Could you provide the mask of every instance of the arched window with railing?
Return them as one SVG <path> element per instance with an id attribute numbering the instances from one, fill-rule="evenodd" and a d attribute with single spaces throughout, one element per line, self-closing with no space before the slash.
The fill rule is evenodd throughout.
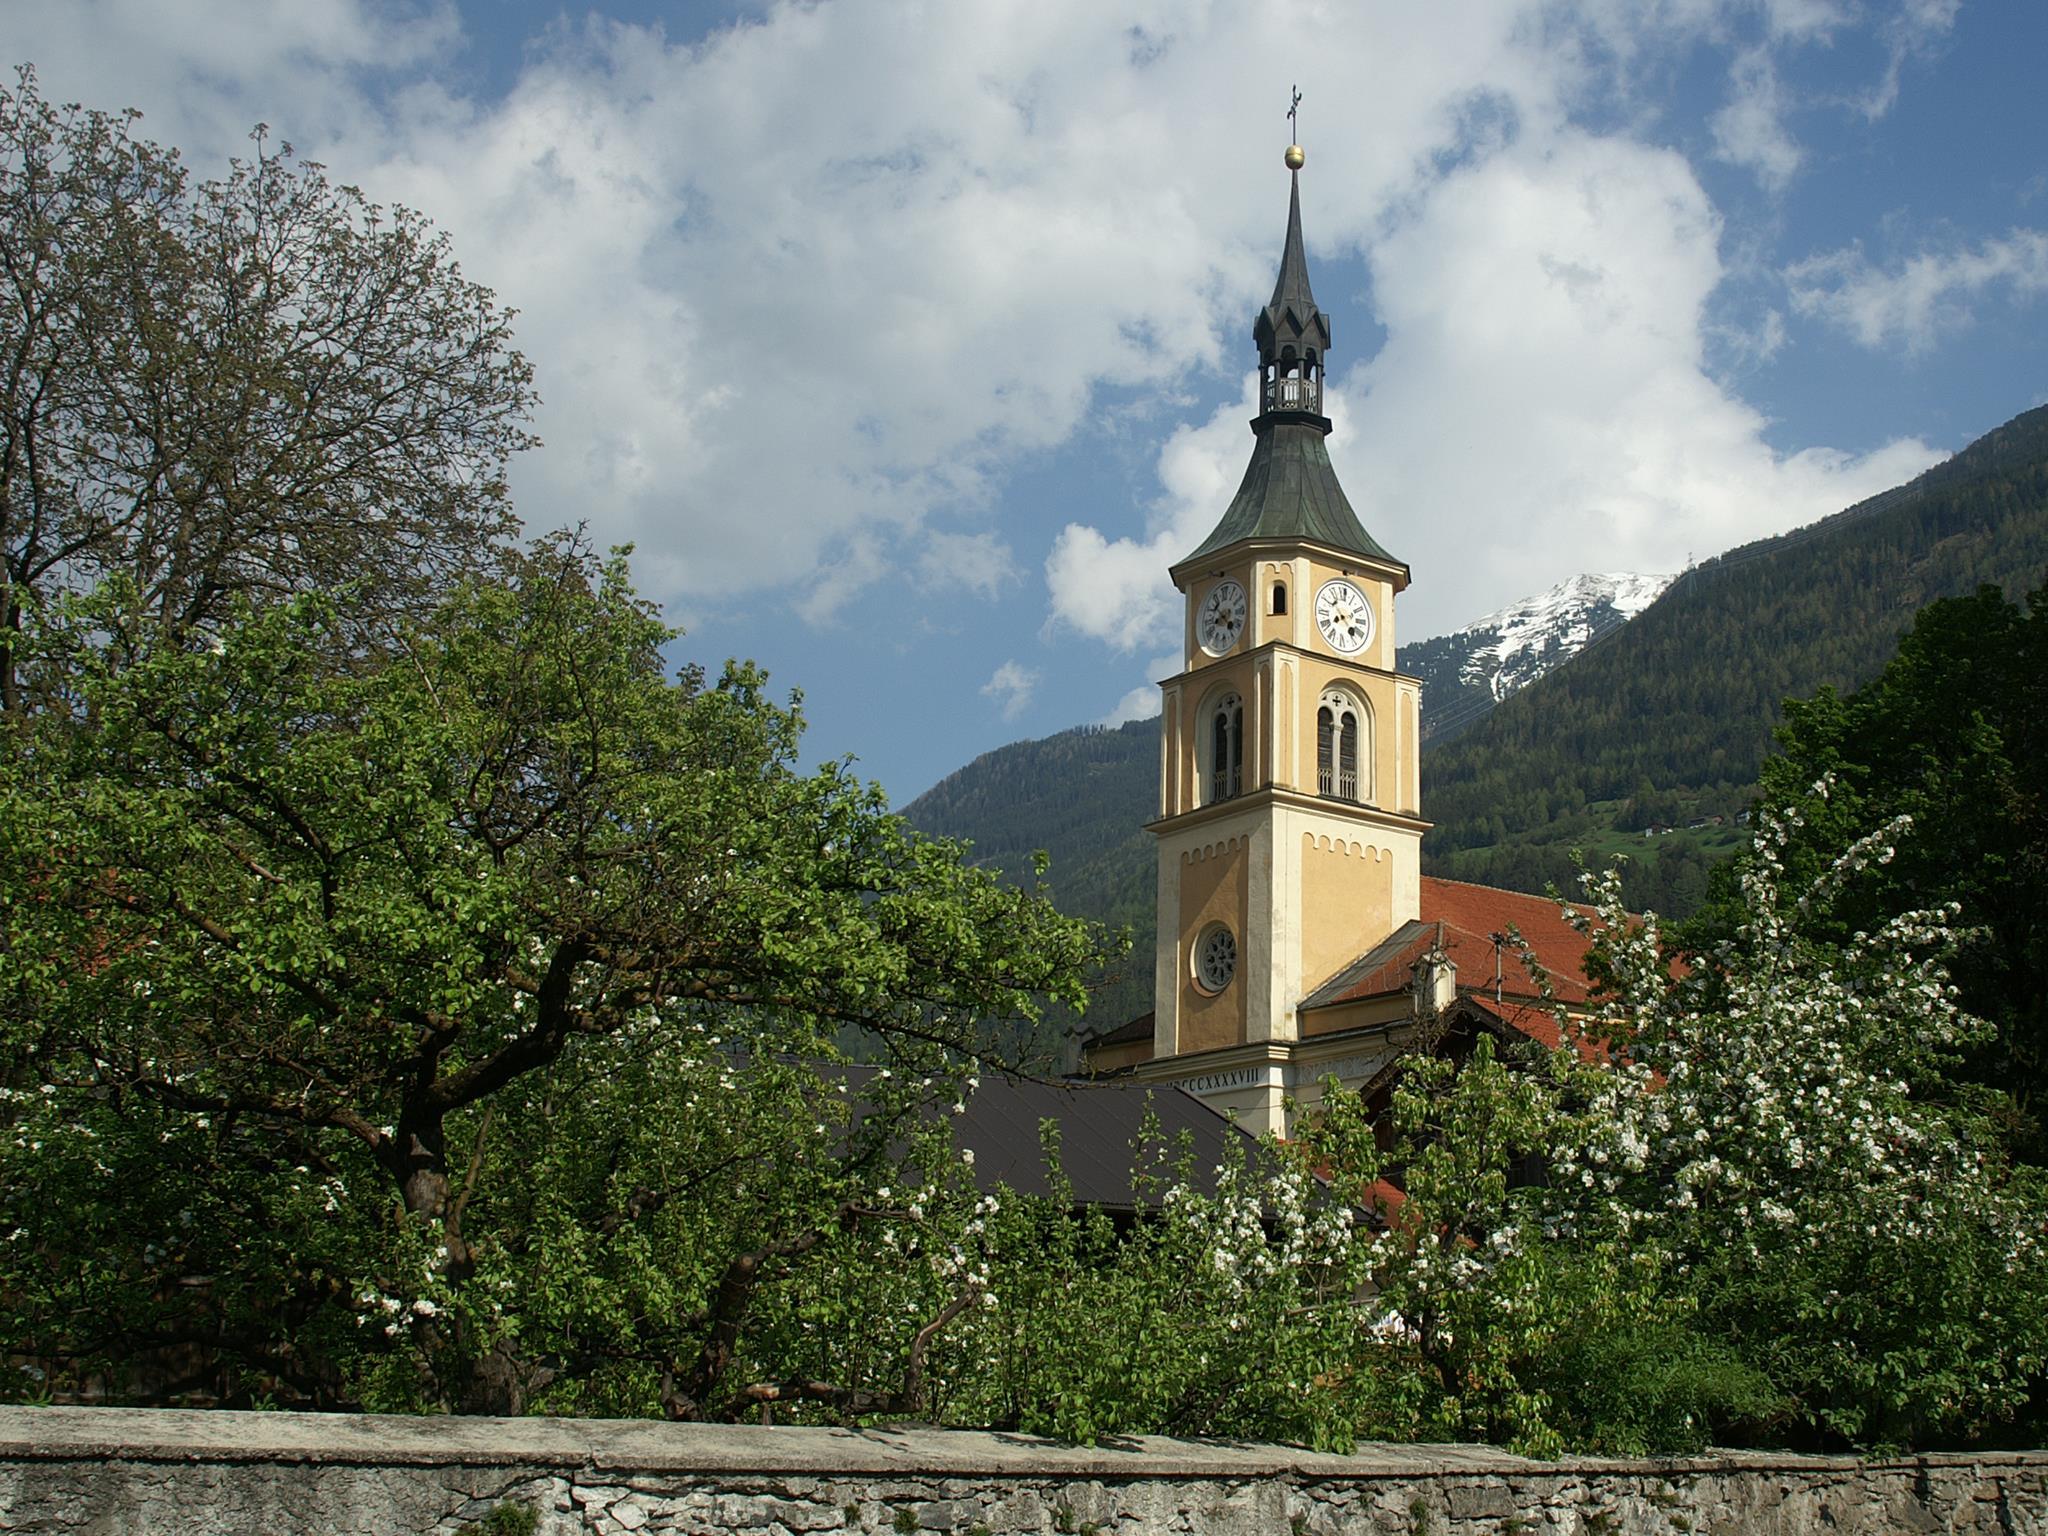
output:
<path id="1" fill-rule="evenodd" d="M 1317 714 L 1318 792 L 1322 796 L 1354 802 L 1364 801 L 1369 785 L 1361 767 L 1366 763 L 1364 736 L 1364 712 L 1356 699 L 1340 689 L 1328 689 L 1321 696 Z"/>
<path id="2" fill-rule="evenodd" d="M 1292 346 L 1283 347 L 1278 357 L 1263 368 L 1265 409 L 1276 411 L 1302 411 L 1320 415 L 1322 405 L 1322 369 L 1317 355 L 1312 349 L 1298 356 Z"/>
<path id="3" fill-rule="evenodd" d="M 1207 741 L 1204 803 L 1213 803 L 1238 796 L 1243 790 L 1243 707 L 1241 697 L 1233 691 L 1214 697 L 1207 709 Z"/>

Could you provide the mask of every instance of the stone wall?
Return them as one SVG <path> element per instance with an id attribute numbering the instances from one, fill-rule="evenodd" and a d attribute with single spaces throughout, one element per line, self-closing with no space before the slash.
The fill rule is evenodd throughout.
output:
<path id="1" fill-rule="evenodd" d="M 904 1429 L 858 1431 L 559 1420 L 418 1419 L 259 1413 L 0 1407 L 0 1532 L 122 1533 L 126 1536 L 292 1535 L 423 1536 L 614 1533 L 957 1533 L 961 1536 L 1065 1533 L 1069 1536 L 1305 1536 L 1309 1533 L 1579 1533 L 1632 1536 L 1636 1533 L 2048 1533 L 2048 1453 L 1927 1456 L 1881 1462 L 1731 1452 L 1673 1461 L 1531 1461 L 1478 1447 L 1373 1447 L 1351 1456 L 1323 1456 L 1271 1446 L 1147 1439 L 1080 1449 L 1019 1436 Z"/>

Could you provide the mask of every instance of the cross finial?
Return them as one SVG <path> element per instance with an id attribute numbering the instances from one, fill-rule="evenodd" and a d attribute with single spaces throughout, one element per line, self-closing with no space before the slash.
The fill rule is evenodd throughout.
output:
<path id="1" fill-rule="evenodd" d="M 1291 91 L 1291 99 L 1290 108 L 1286 116 L 1290 123 L 1290 139 L 1298 143 L 1298 109 L 1303 97 L 1297 86 L 1292 86 Z"/>

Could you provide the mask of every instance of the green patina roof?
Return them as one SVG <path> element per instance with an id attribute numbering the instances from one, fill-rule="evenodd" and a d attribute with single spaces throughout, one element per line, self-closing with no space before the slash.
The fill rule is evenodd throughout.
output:
<path id="1" fill-rule="evenodd" d="M 1340 485 L 1326 448 L 1323 428 L 1312 421 L 1263 422 L 1241 485 L 1218 525 L 1187 559 L 1200 558 L 1242 541 L 1257 539 L 1306 540 L 1396 565 L 1402 565 L 1365 531 Z"/>

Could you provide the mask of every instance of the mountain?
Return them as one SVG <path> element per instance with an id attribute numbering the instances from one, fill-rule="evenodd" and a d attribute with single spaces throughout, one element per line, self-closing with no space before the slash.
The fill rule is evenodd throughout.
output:
<path id="1" fill-rule="evenodd" d="M 1423 686 L 1422 743 L 1446 742 L 1474 724 L 1502 700 L 1612 632 L 1649 606 L 1674 580 L 1670 575 L 1603 574 L 1575 576 L 1537 596 L 1524 598 L 1453 633 L 1401 646 L 1397 664 L 1400 670 L 1421 679 Z"/>
<path id="2" fill-rule="evenodd" d="M 1785 697 L 1858 686 L 1880 670 L 1921 605 L 1991 583 L 2018 597 L 2048 578 L 2048 406 L 2017 417 L 1911 482 L 1803 529 L 1736 549 L 1688 570 L 1630 621 L 1589 636 L 1585 649 L 1504 697 L 1460 732 L 1427 740 L 1423 758 L 1424 813 L 1437 824 L 1424 846 L 1425 871 L 1527 891 L 1572 884 L 1575 848 L 1597 864 L 1623 853 L 1631 903 L 1683 916 L 1703 897 L 1707 868 L 1739 841 L 1733 817 L 1747 807 Z M 1142 824 L 1156 812 L 1157 722 L 1141 721 L 1116 729 L 1088 728 L 989 752 L 904 808 L 920 829 L 972 839 L 978 859 L 1023 878 L 1036 848 L 1051 854 L 1048 885 L 1068 909 L 1132 927 L 1134 951 L 1106 982 L 1088 1023 L 1113 1025 L 1150 1007 L 1153 851 Z M 1530 629 L 1513 616 L 1545 594 L 1467 627 L 1499 638 L 1446 651 L 1425 704 L 1492 689 L 1464 672 Z M 1421 673 L 1426 640 L 1399 653 L 1402 670 Z M 1533 647 L 1514 645 L 1501 671 L 1512 681 L 1515 661 Z"/>
<path id="3" fill-rule="evenodd" d="M 2041 585 L 2048 570 L 2048 406 L 2017 417 L 1914 480 L 1806 528 L 1739 548 L 1690 569 L 1626 628 L 1506 700 L 1470 729 L 1424 756 L 1424 812 L 1436 824 L 1424 847 L 1426 870 L 1523 890 L 1574 880 L 1574 848 L 1597 864 L 1628 853 L 1627 892 L 1632 904 L 1684 916 L 1702 899 L 1707 867 L 1739 840 L 1732 818 L 1747 807 L 1785 697 L 1859 686 L 1879 672 L 1920 606 L 1993 584 L 2016 597 Z"/>

